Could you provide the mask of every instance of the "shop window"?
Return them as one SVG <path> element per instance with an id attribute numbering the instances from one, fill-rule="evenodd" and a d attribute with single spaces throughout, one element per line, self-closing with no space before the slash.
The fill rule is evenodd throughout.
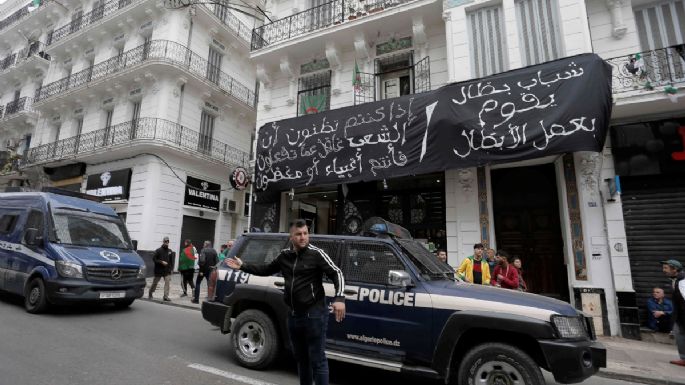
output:
<path id="1" fill-rule="evenodd" d="M 324 71 L 305 76 L 299 78 L 298 87 L 298 116 L 316 113 L 329 110 L 330 106 L 331 78 L 331 71 Z"/>

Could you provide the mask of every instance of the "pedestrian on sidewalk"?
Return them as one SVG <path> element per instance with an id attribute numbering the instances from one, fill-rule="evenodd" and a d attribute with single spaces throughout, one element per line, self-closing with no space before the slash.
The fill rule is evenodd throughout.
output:
<path id="1" fill-rule="evenodd" d="M 164 278 L 164 290 L 163 301 L 170 301 L 169 297 L 170 285 L 170 276 L 173 265 L 174 252 L 169 249 L 169 238 L 165 236 L 163 239 L 163 243 L 161 247 L 156 250 L 153 256 L 154 266 L 154 278 L 148 294 L 149 299 L 153 299 L 153 294 L 161 278 Z"/>
<path id="2" fill-rule="evenodd" d="M 456 271 L 457 277 L 470 283 L 489 285 L 491 279 L 489 265 L 483 256 L 484 248 L 483 244 L 478 243 L 474 245 L 474 254 L 468 257 L 464 260 Z"/>
<path id="3" fill-rule="evenodd" d="M 520 291 L 527 292 L 528 290 L 527 285 L 524 279 L 523 278 L 522 266 L 522 262 L 521 258 L 517 257 L 516 256 L 513 260 L 513 264 L 516 269 L 518 273 L 518 278 L 519 282 L 518 289 Z"/>
<path id="4" fill-rule="evenodd" d="M 227 244 L 222 244 L 220 247 L 220 251 L 218 255 L 219 262 L 223 261 L 227 256 L 228 254 L 228 248 Z"/>
<path id="5" fill-rule="evenodd" d="M 322 275 L 325 274 L 333 281 L 335 289 L 334 301 L 332 305 L 333 313 L 337 322 L 342 322 L 345 315 L 344 278 L 342 272 L 323 250 L 310 244 L 307 223 L 303 220 L 299 219 L 290 225 L 290 240 L 293 248 L 284 250 L 270 264 L 251 264 L 242 262 L 237 256 L 227 260 L 228 266 L 254 275 L 267 276 L 280 272 L 285 280 L 284 300 L 289 305 L 288 327 L 291 344 L 297 360 L 300 385 L 328 385 L 329 377 L 328 363 L 325 353 L 325 344 L 329 313 L 326 303 L 326 298 L 322 282 Z"/>
<path id="6" fill-rule="evenodd" d="M 192 241 L 189 239 L 184 240 L 184 247 L 180 255 L 179 262 L 179 271 L 182 277 L 182 287 L 183 293 L 181 297 L 187 297 L 187 287 L 190 286 L 191 290 L 195 290 L 195 285 L 193 281 L 195 271 L 198 266 L 198 254 L 196 248 L 192 245 Z"/>
<path id="7" fill-rule="evenodd" d="M 497 265 L 494 271 L 491 283 L 494 286 L 515 290 L 518 290 L 519 285 L 518 272 L 516 268 L 508 263 L 508 253 L 503 250 L 499 250 L 496 254 Z"/>
<path id="8" fill-rule="evenodd" d="M 679 355 L 679 359 L 670 361 L 671 364 L 677 365 L 685 367 L 685 274 L 681 263 L 675 259 L 671 259 L 666 261 L 661 261 L 663 273 L 671 279 L 673 292 L 672 296 L 673 310 L 672 316 L 673 322 L 673 332 L 676 342 L 677 348 Z"/>
<path id="9" fill-rule="evenodd" d="M 648 299 L 647 303 L 648 313 L 648 327 L 655 332 L 669 333 L 671 330 L 671 318 L 673 310 L 673 306 L 671 301 L 665 297 L 663 289 L 659 287 L 654 287 L 652 297 Z"/>
<path id="10" fill-rule="evenodd" d="M 199 259 L 199 269 L 195 284 L 194 298 L 190 301 L 193 303 L 199 303 L 199 298 L 202 280 L 206 278 L 208 286 L 210 277 L 212 271 L 218 263 L 218 255 L 216 251 L 212 246 L 212 242 L 208 240 L 204 242 L 203 248 L 200 252 Z"/>

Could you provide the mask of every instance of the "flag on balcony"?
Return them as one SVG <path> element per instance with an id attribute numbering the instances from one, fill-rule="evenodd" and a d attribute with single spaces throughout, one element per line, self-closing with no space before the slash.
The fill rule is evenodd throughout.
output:
<path id="1" fill-rule="evenodd" d="M 323 93 L 319 93 L 321 94 L 300 95 L 300 111 L 299 115 L 313 114 L 327 110 L 327 95 Z"/>
<path id="2" fill-rule="evenodd" d="M 360 73 L 357 61 L 355 59 L 355 65 L 353 73 L 353 85 L 355 92 L 358 92 L 362 90 L 362 88 L 361 73 Z"/>

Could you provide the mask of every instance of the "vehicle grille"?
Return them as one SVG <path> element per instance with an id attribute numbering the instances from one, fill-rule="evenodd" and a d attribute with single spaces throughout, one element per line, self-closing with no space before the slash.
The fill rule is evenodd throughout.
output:
<path id="1" fill-rule="evenodd" d="M 138 268 L 99 267 L 86 267 L 86 276 L 88 280 L 93 281 L 119 282 L 132 280 L 136 278 L 138 273 Z"/>

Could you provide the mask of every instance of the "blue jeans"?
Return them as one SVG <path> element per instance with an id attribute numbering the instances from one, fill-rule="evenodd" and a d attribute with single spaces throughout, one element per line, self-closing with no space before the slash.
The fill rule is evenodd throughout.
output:
<path id="1" fill-rule="evenodd" d="M 313 381 L 316 385 L 328 385 L 329 372 L 327 359 L 325 355 L 325 347 L 326 333 L 329 315 L 328 309 L 315 307 L 308 312 L 297 314 L 290 314 L 288 318 L 288 327 L 292 349 L 298 364 L 298 370 L 300 381 L 300 385 L 312 385 Z"/>

